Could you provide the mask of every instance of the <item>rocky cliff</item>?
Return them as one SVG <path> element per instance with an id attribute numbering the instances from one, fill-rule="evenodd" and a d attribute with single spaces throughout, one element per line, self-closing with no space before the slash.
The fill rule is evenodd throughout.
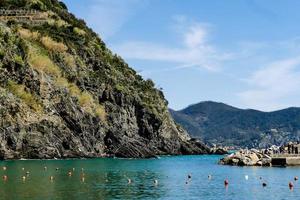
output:
<path id="1" fill-rule="evenodd" d="M 87 27 L 83 20 L 78 20 L 74 15 L 70 14 L 64 4 L 56 0 L 0 0 L 0 7 L 5 10 L 22 9 L 28 10 L 33 9 L 38 14 L 26 18 L 12 17 L 5 21 L 0 22 L 0 153 L 0 159 L 45 158 L 95 157 L 106 156 L 129 157 L 151 157 L 155 155 L 173 154 L 195 154 L 208 153 L 209 149 L 200 142 L 190 139 L 187 133 L 175 123 L 169 113 L 163 93 L 155 88 L 154 83 L 150 80 L 144 80 L 119 57 L 111 52 L 97 34 Z"/>

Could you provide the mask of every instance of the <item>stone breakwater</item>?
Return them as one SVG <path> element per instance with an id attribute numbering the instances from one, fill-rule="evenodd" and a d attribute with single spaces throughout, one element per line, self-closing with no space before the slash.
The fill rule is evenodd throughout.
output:
<path id="1" fill-rule="evenodd" d="M 223 158 L 219 161 L 219 164 L 225 165 L 242 166 L 271 166 L 272 159 L 270 154 L 267 154 L 261 151 L 254 149 L 250 149 L 252 150 L 240 150 L 227 156 Z"/>
<path id="2" fill-rule="evenodd" d="M 219 164 L 227 165 L 246 166 L 300 166 L 300 145 L 299 141 L 297 142 L 289 142 L 281 146 L 272 145 L 269 149 L 259 149 L 261 150 L 253 149 L 250 150 L 246 149 L 242 149 L 223 158 L 219 162 Z"/>

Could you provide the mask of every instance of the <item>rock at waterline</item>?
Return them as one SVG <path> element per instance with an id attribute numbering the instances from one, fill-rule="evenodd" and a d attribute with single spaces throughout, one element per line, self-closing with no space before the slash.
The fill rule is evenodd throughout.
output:
<path id="1" fill-rule="evenodd" d="M 268 155 L 261 153 L 257 150 L 253 149 L 254 150 L 241 150 L 231 154 L 223 158 L 219 161 L 219 164 L 227 165 L 246 166 L 270 166 L 271 164 L 271 157 Z"/>

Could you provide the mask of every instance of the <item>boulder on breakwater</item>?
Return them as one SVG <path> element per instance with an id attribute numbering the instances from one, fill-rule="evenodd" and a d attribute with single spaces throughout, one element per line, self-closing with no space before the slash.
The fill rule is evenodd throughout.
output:
<path id="1" fill-rule="evenodd" d="M 219 164 L 225 165 L 244 166 L 271 166 L 271 160 L 272 162 L 271 156 L 260 151 L 256 149 L 246 150 L 242 149 L 238 151 L 227 156 L 223 158 L 219 161 Z"/>

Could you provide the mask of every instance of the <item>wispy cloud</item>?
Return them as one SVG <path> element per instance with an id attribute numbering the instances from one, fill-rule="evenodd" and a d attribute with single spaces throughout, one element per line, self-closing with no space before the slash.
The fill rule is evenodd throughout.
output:
<path id="1" fill-rule="evenodd" d="M 184 35 L 184 40 L 187 47 L 192 48 L 196 48 L 200 46 L 205 44 L 205 40 L 207 35 L 207 30 L 203 27 L 200 25 L 196 24 L 196 25 L 189 27 L 189 29 Z"/>
<path id="2" fill-rule="evenodd" d="M 238 94 L 239 97 L 243 104 L 247 106 L 247 107 L 270 111 L 286 107 L 289 105 L 294 105 L 289 101 L 293 101 L 297 100 L 300 101 L 300 99 L 295 99 L 298 93 L 300 86 L 300 56 L 288 59 L 280 60 L 273 62 L 262 68 L 254 72 L 249 78 L 245 80 L 249 84 L 250 89 L 244 91 Z"/>
<path id="3" fill-rule="evenodd" d="M 147 0 L 113 0 L 109 1 L 105 0 L 91 0 L 87 5 L 85 12 L 85 19 L 88 21 L 89 25 L 93 27 L 93 29 L 99 33 L 104 40 L 116 34 L 131 17 L 134 17 L 135 13 L 141 9 L 141 8 L 147 4 Z"/>
<path id="4" fill-rule="evenodd" d="M 215 71 L 220 69 L 220 63 L 227 60 L 231 59 L 232 55 L 229 53 L 225 53 L 219 50 L 207 40 L 209 33 L 209 26 L 195 21 L 187 20 L 187 18 L 182 16 L 180 17 L 177 16 L 173 21 L 173 26 L 176 27 L 176 33 L 179 34 L 180 40 L 181 42 L 176 45 L 177 47 L 170 46 L 157 43 L 142 41 L 133 41 L 125 42 L 119 45 L 114 46 L 115 51 L 124 57 L 128 59 L 146 60 L 157 61 L 163 61 L 172 63 L 176 65 L 176 68 L 189 67 L 197 67 L 204 68 L 208 70 Z"/>
<path id="5" fill-rule="evenodd" d="M 223 37 L 216 29 L 215 25 L 201 21 L 195 20 L 190 16 L 184 15 L 177 15 L 169 16 L 169 24 L 163 24 L 164 27 L 169 27 L 170 32 L 162 34 L 157 38 L 149 38 L 152 40 L 131 40 L 126 39 L 119 43 L 112 43 L 120 40 L 119 32 L 126 28 L 128 24 L 132 23 L 136 16 L 142 16 L 142 10 L 148 6 L 151 7 L 152 3 L 148 0 L 89 0 L 86 8 L 77 13 L 80 17 L 84 18 L 93 29 L 100 34 L 101 38 L 108 42 L 110 47 L 117 53 L 130 61 L 136 61 L 142 65 L 142 74 L 151 78 L 162 72 L 167 73 L 171 71 L 189 68 L 202 69 L 219 73 L 211 73 L 212 77 L 217 75 L 216 85 L 220 91 L 224 91 L 228 89 L 235 103 L 242 107 L 254 108 L 268 111 L 286 107 L 291 105 L 300 106 L 300 37 L 294 34 L 294 38 L 290 38 L 286 40 L 278 40 L 266 39 L 261 41 L 257 40 L 260 37 L 245 38 L 246 41 L 240 39 L 227 44 L 219 43 L 214 38 Z M 276 21 L 279 15 L 270 8 L 265 6 L 256 0 L 246 0 L 247 6 L 260 18 L 266 21 Z M 164 32 L 163 27 L 152 24 L 147 24 L 147 28 L 152 28 Z M 142 28 L 137 32 L 143 36 Z M 233 89 L 227 87 L 232 87 L 235 83 Z M 205 94 L 205 90 L 200 92 Z M 166 40 L 162 40 L 165 36 Z M 177 39 L 172 42 L 175 37 Z"/>
<path id="6" fill-rule="evenodd" d="M 184 45 L 187 47 L 192 48 L 196 48 L 199 46 L 203 45 L 207 42 L 209 35 L 210 30 L 212 26 L 211 24 L 205 23 L 201 23 L 192 19 L 188 18 L 187 16 L 181 15 L 176 15 L 171 18 L 173 18 L 173 22 L 172 27 L 174 31 L 178 33 L 181 37 L 180 39 L 182 40 Z"/>

